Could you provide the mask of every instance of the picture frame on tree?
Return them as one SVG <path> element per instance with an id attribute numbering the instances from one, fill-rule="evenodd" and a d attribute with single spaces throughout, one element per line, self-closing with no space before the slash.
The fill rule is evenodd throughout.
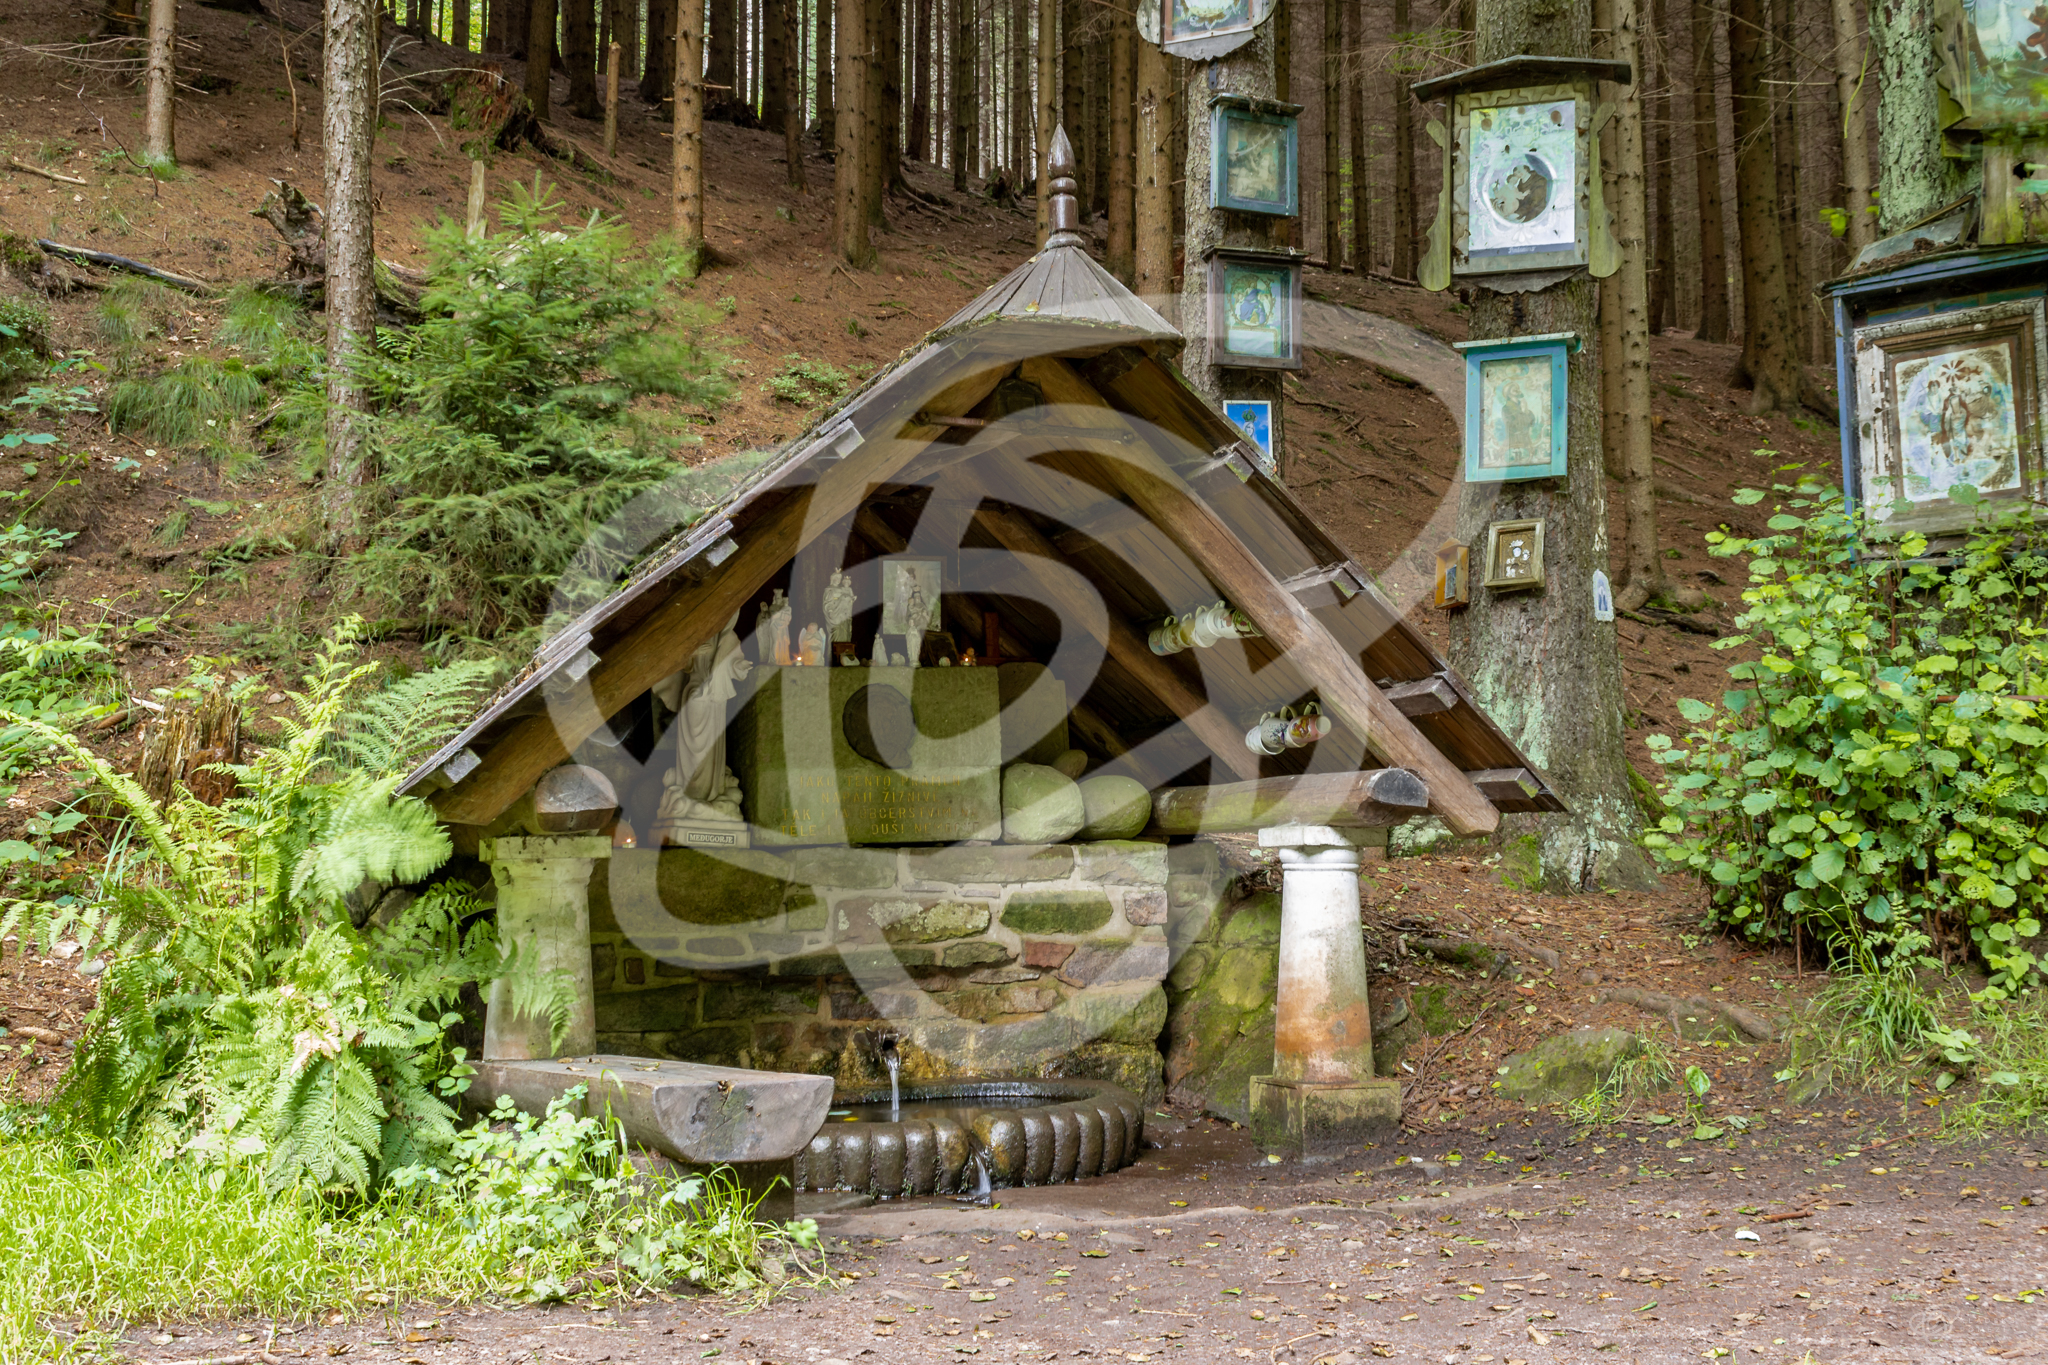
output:
<path id="1" fill-rule="evenodd" d="M 1497 522 L 1488 525 L 1484 564 L 1484 587 L 1497 592 L 1540 588 L 1544 586 L 1544 522 L 1539 519 Z"/>
<path id="2" fill-rule="evenodd" d="M 1250 41 L 1257 29 L 1272 13 L 1274 0 L 1156 0 L 1158 9 L 1155 21 L 1147 4 L 1140 10 L 1139 31 L 1155 40 L 1166 54 L 1192 60 L 1209 60 L 1230 53 Z"/>
<path id="3" fill-rule="evenodd" d="M 1972 130 L 2036 127 L 2048 123 L 2048 106 L 2039 93 L 2048 79 L 2048 49 L 2040 41 L 2039 0 L 1936 0 L 1932 16 L 1936 33 L 1937 79 L 1961 114 L 1943 119 L 1946 126 Z"/>
<path id="4" fill-rule="evenodd" d="M 1214 363 L 1227 368 L 1301 369 L 1299 326 L 1301 307 L 1301 258 L 1297 253 L 1217 250 L 1208 256 L 1208 327 Z"/>
<path id="5" fill-rule="evenodd" d="M 1434 605 L 1440 609 L 1451 610 L 1461 609 L 1470 605 L 1469 548 L 1463 544 L 1453 541 L 1441 545 L 1435 553 Z"/>
<path id="6" fill-rule="evenodd" d="M 1567 332 L 1454 343 L 1466 362 L 1464 443 L 1465 475 L 1467 482 L 1502 482 L 1565 476 L 1568 466 L 1568 355 L 1580 348 L 1578 335 Z"/>
<path id="7" fill-rule="evenodd" d="M 1299 182 L 1298 105 L 1253 100 L 1237 95 L 1218 95 L 1211 98 L 1211 206 L 1236 212 L 1293 218 L 1299 214 Z"/>
<path id="8" fill-rule="evenodd" d="M 1991 304 L 1937 309 L 1932 314 L 1857 328 L 1853 334 L 1855 419 L 1848 473 L 1850 501 L 1866 510 L 1878 535 L 1888 538 L 1912 532 L 1933 535 L 1963 531 L 1979 516 L 1979 503 L 2028 505 L 2047 493 L 2041 419 L 2048 410 L 2048 389 L 2043 388 L 2042 355 L 2048 348 L 2048 310 L 2037 296 Z M 1976 489 L 1977 497 L 1958 502 L 1950 494 L 1960 484 Z"/>
<path id="9" fill-rule="evenodd" d="M 1449 126 L 1432 120 L 1429 135 L 1446 151 L 1436 219 L 1429 232 L 1420 274 L 1425 288 L 1444 290 L 1454 277 L 1519 277 L 1520 288 L 1545 287 L 1580 269 L 1604 278 L 1620 265 L 1600 174 L 1598 130 L 1608 110 L 1597 102 L 1598 81 L 1632 82 L 1630 64 L 1606 59 L 1516 56 L 1416 83 L 1411 89 L 1419 100 L 1449 99 Z"/>
<path id="10" fill-rule="evenodd" d="M 1264 400 L 1225 400 L 1223 404 L 1225 417 L 1242 432 L 1247 440 L 1256 448 L 1261 469 L 1271 477 L 1277 468 L 1272 439 L 1272 402 Z"/>

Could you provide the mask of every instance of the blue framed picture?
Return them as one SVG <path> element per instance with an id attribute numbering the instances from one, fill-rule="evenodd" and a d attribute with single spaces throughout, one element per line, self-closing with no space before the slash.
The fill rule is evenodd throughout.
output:
<path id="1" fill-rule="evenodd" d="M 1465 479 L 1469 482 L 1496 482 L 1561 477 L 1567 470 L 1568 422 L 1567 356 L 1581 344 L 1573 332 L 1455 343 L 1466 361 Z"/>
<path id="2" fill-rule="evenodd" d="M 1208 325 L 1213 363 L 1227 367 L 1301 369 L 1298 323 L 1301 304 L 1301 258 L 1290 251 L 1217 250 L 1208 257 Z"/>
<path id="3" fill-rule="evenodd" d="M 1252 101 L 1241 96 L 1219 95 L 1211 98 L 1211 203 L 1214 208 L 1262 215 L 1291 217 L 1299 214 L 1298 106 Z"/>
<path id="4" fill-rule="evenodd" d="M 1259 450 L 1261 470 L 1271 477 L 1277 469 L 1272 437 L 1272 403 L 1264 400 L 1226 400 L 1223 405 L 1226 418 L 1242 432 Z"/>

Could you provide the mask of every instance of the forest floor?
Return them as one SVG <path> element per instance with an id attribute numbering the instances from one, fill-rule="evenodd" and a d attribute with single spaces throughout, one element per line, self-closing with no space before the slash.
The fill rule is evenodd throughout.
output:
<path id="1" fill-rule="evenodd" d="M 1781 1024 L 1825 979 L 1701 930 L 1701 893 L 1675 881 L 1658 893 L 1552 898 L 1507 885 L 1490 859 L 1441 850 L 1375 867 L 1365 917 L 1383 962 L 1376 998 L 1443 984 L 1466 993 L 1473 1024 L 1412 1057 L 1401 1141 L 1338 1167 L 1270 1165 L 1243 1133 L 1189 1113 L 1155 1117 L 1140 1167 L 1086 1187 L 1008 1192 L 995 1212 L 924 1200 L 825 1215 L 836 1268 L 859 1277 L 746 1316 L 686 1300 L 615 1310 L 406 1307 L 402 1318 L 343 1303 L 345 1321 L 278 1338 L 279 1354 L 419 1361 L 727 1358 L 746 1361 L 1144 1359 L 1680 1360 L 1737 1352 L 1769 1359 L 1928 1361 L 2024 1354 L 2041 1339 L 2020 1299 L 2041 1259 L 2032 1149 L 1937 1139 L 1939 1096 L 1793 1104 L 1775 1080 L 1784 1046 L 1680 1040 L 1665 1022 L 1601 996 L 1617 984 L 1736 1001 Z M 285 248 L 251 211 L 276 179 L 318 191 L 318 104 L 304 44 L 288 79 L 271 20 L 185 6 L 189 92 L 178 110 L 185 174 L 161 185 L 136 171 L 138 92 L 21 48 L 85 37 L 86 13 L 0 0 L 0 154 L 86 180 L 84 187 L 0 169 L 0 231 L 114 252 L 223 283 L 278 273 Z M 290 449 L 231 470 L 190 451 L 154 448 L 81 415 L 63 435 L 93 457 L 54 519 L 77 536 L 39 582 L 36 609 L 75 624 L 110 623 L 123 690 L 140 698 L 206 671 L 255 681 L 259 709 L 280 708 L 335 607 L 304 544 L 313 493 Z M 713 265 L 694 289 L 737 377 L 734 401 L 704 414 L 694 462 L 783 442 L 809 419 L 762 384 L 796 357 L 862 374 L 887 363 L 1026 257 L 1033 245 L 1030 210 L 955 191 L 941 169 L 906 168 L 935 204 L 892 202 L 876 270 L 848 272 L 828 255 L 830 165 L 808 143 L 809 196 L 786 189 L 781 138 L 714 122 L 706 131 Z M 1740 566 L 1708 555 L 1703 535 L 1721 525 L 1756 532 L 1766 510 L 1733 508 L 1729 495 L 1791 464 L 1833 478 L 1836 433 L 1805 416 L 1745 416 L 1732 348 L 1673 333 L 1653 338 L 1655 450 L 1667 571 L 1689 611 L 1620 624 L 1631 757 L 1649 775 L 1645 735 L 1680 732 L 1676 699 L 1721 691 L 1729 658 L 1710 649 L 1739 611 Z M 1442 649 L 1445 619 L 1416 600 L 1459 455 L 1457 424 L 1421 377 L 1339 329 L 1286 386 L 1291 486 Z M 1693 1141 L 1693 1125 L 1636 1119 L 1583 1129 L 1497 1102 L 1487 1087 L 1501 1058 L 1569 1025 L 1612 1022 L 1647 1032 L 1712 1076 L 1709 1112 L 1754 1120 L 1741 1137 Z M 470 162 L 430 98 L 393 97 L 375 149 L 379 255 L 417 264 L 430 226 L 463 210 Z M 626 98 L 616 158 L 585 151 L 574 166 L 525 147 L 491 157 L 493 192 L 544 177 L 578 217 L 601 211 L 649 239 L 666 225 L 668 141 L 643 102 Z M 43 958 L 0 944 L 0 1091 L 46 1095 L 93 995 L 74 958 Z M 1402 924 L 1456 925 L 1461 917 L 1560 953 L 1558 969 L 1489 982 L 1389 950 Z M 1310 270 L 1307 295 L 1450 343 L 1466 335 L 1460 302 L 1393 281 Z M 186 1359 L 235 1353 L 247 1323 L 129 1334 L 137 1358 Z M 72 798 L 68 777 L 25 775 L 0 804 L 0 838 Z M 162 354 L 217 353 L 218 302 L 191 298 L 165 323 Z M 85 291 L 52 301 L 59 346 L 93 351 L 97 296 Z M 386 81 L 451 65 L 453 52 L 401 45 Z M 314 0 L 271 0 L 293 35 L 319 22 Z M 118 763 L 135 758 L 133 720 L 97 738 Z M 594 149 L 598 127 L 565 114 L 557 126 Z M 399 639 L 376 651 L 417 663 L 419 646 Z"/>

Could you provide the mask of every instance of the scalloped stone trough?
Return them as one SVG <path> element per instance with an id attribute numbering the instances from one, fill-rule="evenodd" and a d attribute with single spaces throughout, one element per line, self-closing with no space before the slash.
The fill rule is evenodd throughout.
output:
<path id="1" fill-rule="evenodd" d="M 1135 1160 L 1143 1136 L 1143 1109 L 1130 1092 L 1112 1083 L 1088 1080 L 980 1079 L 904 1083 L 900 1098 L 905 1105 L 958 1101 L 949 1111 L 890 1122 L 843 1122 L 830 1119 L 795 1160 L 794 1184 L 798 1190 L 842 1190 L 892 1197 L 975 1192 L 979 1186 L 974 1154 L 985 1153 L 991 1188 L 1060 1183 L 1114 1172 Z M 889 1103 L 887 1085 L 837 1092 L 832 1108 Z M 1001 1101 L 1006 1108 L 978 1107 L 984 1101 Z"/>

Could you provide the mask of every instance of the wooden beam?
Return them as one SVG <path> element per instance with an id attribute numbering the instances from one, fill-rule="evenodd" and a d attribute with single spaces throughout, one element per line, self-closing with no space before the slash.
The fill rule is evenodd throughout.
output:
<path id="1" fill-rule="evenodd" d="M 1491 801 L 1526 801 L 1538 798 L 1543 786 L 1530 770 L 1518 767 L 1477 771 L 1466 774 L 1475 787 Z"/>
<path id="2" fill-rule="evenodd" d="M 1155 793 L 1149 834 L 1171 836 L 1247 831 L 1284 824 L 1323 825 L 1342 827 L 1390 827 L 1427 811 L 1430 793 L 1421 779 L 1403 769 L 1379 769 L 1352 773 L 1298 775 L 1211 786 L 1166 788 Z"/>
<path id="3" fill-rule="evenodd" d="M 983 508 L 974 517 L 1002 546 L 1017 555 L 1022 568 L 1036 578 L 1054 606 L 1075 622 L 1086 621 L 1099 610 L 1107 616 L 1103 642 L 1111 659 L 1180 718 L 1224 764 L 1243 777 L 1256 777 L 1259 760 L 1245 746 L 1243 732 L 1149 648 L 1146 638 L 1107 610 L 1098 593 L 1073 573 L 1049 571 L 1065 558 L 1040 531 L 1015 512 Z"/>
<path id="4" fill-rule="evenodd" d="M 601 661 L 589 671 L 585 688 L 571 690 L 552 701 L 546 713 L 520 718 L 492 745 L 480 767 L 457 785 L 431 798 L 443 821 L 487 826 L 621 707 L 687 663 L 697 647 L 722 627 L 807 541 L 855 510 L 873 489 L 892 478 L 943 429 L 912 424 L 893 437 L 879 430 L 851 453 L 824 467 L 810 490 L 797 489 L 735 535 L 740 548 L 707 577 L 678 589 L 618 640 L 606 643 Z M 932 415 L 957 415 L 970 409 L 994 388 L 1004 370 L 989 368 L 958 379 L 921 406 Z"/>
<path id="5" fill-rule="evenodd" d="M 1458 705 L 1457 692 L 1447 679 L 1440 675 L 1420 680 L 1394 684 L 1383 689 L 1383 695 L 1405 716 L 1411 718 L 1448 711 Z"/>
<path id="6" fill-rule="evenodd" d="M 1324 711 L 1352 729 L 1388 765 L 1410 769 L 1428 785 L 1433 810 L 1458 835 L 1486 834 L 1498 826 L 1500 814 L 1471 781 L 1397 710 L 1362 671 L 1360 662 L 1270 572 L 1227 525 L 1141 442 L 1117 447 L 1101 442 L 1089 450 L 1112 481 L 1198 565 L 1206 571 L 1234 605 L 1245 611 L 1301 675 L 1315 682 Z M 1088 421 L 1110 433 L 1130 430 L 1127 420 L 1065 362 L 1046 357 L 1022 362 L 1023 376 L 1040 385 L 1046 402 L 1070 405 L 1069 422 Z"/>

